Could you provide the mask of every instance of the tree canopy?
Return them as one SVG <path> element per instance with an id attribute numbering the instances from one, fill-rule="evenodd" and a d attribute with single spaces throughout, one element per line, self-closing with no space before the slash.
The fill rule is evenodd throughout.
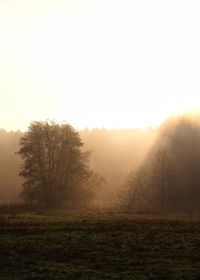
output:
<path id="1" fill-rule="evenodd" d="M 68 124 L 58 124 L 52 121 L 48 121 L 42 122 L 38 121 L 30 124 L 28 130 L 20 140 L 20 147 L 19 154 L 23 161 L 22 168 L 20 175 L 24 178 L 23 189 L 23 196 L 28 203 L 35 204 L 40 204 L 46 207 L 60 207 L 67 203 L 70 204 L 78 203 L 85 195 L 85 197 L 89 196 L 88 184 L 87 184 L 92 174 L 88 166 L 88 153 L 81 150 L 83 144 L 78 133 Z"/>

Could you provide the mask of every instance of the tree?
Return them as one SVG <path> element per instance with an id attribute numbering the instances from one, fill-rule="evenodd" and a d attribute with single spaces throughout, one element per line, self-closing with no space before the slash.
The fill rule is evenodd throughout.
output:
<path id="1" fill-rule="evenodd" d="M 175 191 L 173 190 L 174 184 L 174 168 L 171 157 L 169 155 L 168 151 L 164 148 L 160 148 L 156 154 L 152 165 L 151 182 L 151 189 L 153 193 L 152 197 L 153 196 L 156 196 L 158 201 L 160 201 L 160 210 L 164 210 L 166 206 L 166 202 L 169 205 L 170 195 L 172 200 L 172 196 L 171 194 Z"/>
<path id="2" fill-rule="evenodd" d="M 134 172 L 133 170 L 129 175 L 127 184 L 128 186 L 128 200 L 127 198 L 128 203 L 128 207 L 129 209 L 134 207 L 136 203 L 136 201 L 140 203 L 140 204 L 145 201 L 148 200 L 147 194 L 148 178 L 148 174 L 145 168 L 141 167 Z"/>
<path id="3" fill-rule="evenodd" d="M 83 144 L 78 133 L 68 124 L 64 124 L 60 125 L 52 121 L 39 122 L 41 121 L 31 123 L 27 131 L 20 141 L 20 149 L 18 153 L 21 157 L 23 161 L 22 168 L 20 175 L 24 178 L 23 191 L 23 197 L 28 203 L 40 205 L 44 207 L 60 207 L 67 203 L 76 204 L 80 203 L 80 200 L 84 200 L 84 195 L 89 195 L 89 191 L 87 188 L 87 184 L 92 174 L 88 166 L 88 159 L 89 153 L 84 153 L 80 150 Z"/>

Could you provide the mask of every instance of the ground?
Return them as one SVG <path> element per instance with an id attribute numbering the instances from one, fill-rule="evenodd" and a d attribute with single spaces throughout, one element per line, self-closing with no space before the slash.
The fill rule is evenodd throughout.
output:
<path id="1" fill-rule="evenodd" d="M 200 279 L 200 215 L 178 214 L 160 214 L 106 213 L 101 212 L 97 213 L 59 212 L 39 212 L 20 214 L 0 215 L 0 279 L 12 280 L 35 279 L 68 279 L 89 279 L 131 279 L 135 280 L 156 279 L 162 280 L 167 279 L 178 279 L 183 280 Z"/>

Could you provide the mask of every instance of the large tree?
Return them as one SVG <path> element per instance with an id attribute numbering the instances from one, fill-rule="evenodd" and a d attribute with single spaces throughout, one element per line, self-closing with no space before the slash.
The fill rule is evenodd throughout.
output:
<path id="1" fill-rule="evenodd" d="M 70 204 L 77 203 L 86 199 L 90 192 L 87 187 L 92 174 L 88 166 L 88 153 L 83 153 L 81 149 L 83 144 L 78 133 L 68 124 L 58 124 L 52 121 L 46 121 L 44 122 L 35 122 L 31 123 L 27 131 L 20 141 L 20 149 L 18 153 L 22 158 L 23 161 L 22 168 L 20 175 L 24 178 L 23 191 L 23 195 L 26 201 L 32 204 L 38 204 L 47 207 L 59 207 L 66 203 Z"/>

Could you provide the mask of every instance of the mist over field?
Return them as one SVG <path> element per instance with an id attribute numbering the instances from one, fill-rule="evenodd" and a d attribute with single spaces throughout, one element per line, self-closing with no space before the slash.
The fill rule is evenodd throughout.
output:
<path id="1" fill-rule="evenodd" d="M 89 152 L 89 165 L 91 169 L 102 177 L 103 183 L 92 181 L 93 194 L 90 206 L 102 208 L 109 207 L 114 208 L 123 206 L 128 200 L 127 195 L 133 199 L 128 208 L 135 209 L 160 209 L 162 187 L 166 198 L 166 209 L 181 210 L 193 208 L 197 209 L 199 204 L 200 196 L 199 178 L 200 144 L 200 117 L 198 113 L 192 114 L 189 113 L 169 118 L 156 129 L 150 128 L 145 130 L 135 129 L 95 129 L 91 130 L 87 129 L 79 132 L 81 140 L 84 144 L 82 148 L 83 152 Z M 3 128 L 0 132 L 0 149 L 1 153 L 0 182 L 0 204 L 9 204 L 22 202 L 23 179 L 19 175 L 21 168 L 22 162 L 18 154 L 20 138 L 25 134 L 19 131 L 13 132 L 6 132 Z M 142 174 L 144 182 L 134 182 L 135 175 L 141 168 L 146 169 L 149 175 Z M 171 165 L 164 171 L 159 171 L 162 164 Z M 157 159 L 159 152 L 162 154 L 163 148 L 165 150 L 163 159 Z M 167 181 L 162 184 L 162 180 Z M 153 174 L 157 171 L 157 175 Z"/>
<path id="2" fill-rule="evenodd" d="M 84 143 L 83 150 L 91 152 L 90 159 L 90 167 L 102 175 L 106 181 L 103 189 L 97 189 L 97 197 L 99 197 L 99 203 L 102 204 L 100 196 L 103 196 L 102 200 L 109 200 L 116 199 L 116 194 L 118 193 L 124 182 L 126 177 L 132 169 L 136 169 L 140 164 L 149 150 L 155 138 L 156 131 L 152 129 L 147 129 L 145 132 L 138 129 L 123 129 L 119 130 L 97 129 L 92 130 L 86 130 L 80 131 L 80 135 L 83 142 Z M 3 128 L 0 132 L 1 167 L 0 178 L 1 185 L 0 190 L 0 200 L 2 204 L 14 202 L 21 200 L 20 193 L 22 189 L 22 178 L 19 177 L 20 166 L 21 162 L 20 158 L 16 153 L 19 149 L 19 139 L 23 136 L 23 132 L 18 131 L 16 132 L 6 132 Z"/>

